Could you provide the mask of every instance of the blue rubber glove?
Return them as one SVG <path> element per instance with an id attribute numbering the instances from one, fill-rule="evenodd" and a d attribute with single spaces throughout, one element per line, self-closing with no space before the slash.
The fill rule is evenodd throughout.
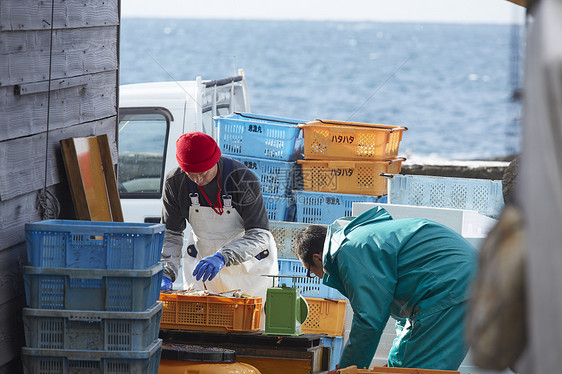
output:
<path id="1" fill-rule="evenodd" d="M 225 259 L 220 253 L 216 252 L 215 254 L 206 257 L 198 262 L 192 274 L 192 275 L 196 277 L 196 280 L 204 282 L 208 280 L 212 280 L 225 265 Z"/>
<path id="2" fill-rule="evenodd" d="M 162 277 L 161 286 L 161 290 L 167 290 L 165 291 L 172 290 L 172 287 L 173 283 L 171 279 L 165 276 Z"/>

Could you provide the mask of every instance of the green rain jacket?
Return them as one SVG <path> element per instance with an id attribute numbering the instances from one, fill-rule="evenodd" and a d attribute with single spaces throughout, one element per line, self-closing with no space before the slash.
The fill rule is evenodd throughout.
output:
<path id="1" fill-rule="evenodd" d="M 338 220 L 329 227 L 323 253 L 324 273 L 323 283 L 338 290 L 348 298 L 354 313 L 350 334 L 340 361 L 340 367 L 344 368 L 348 366 L 369 367 L 380 340 L 384 328 L 390 315 L 402 324 L 408 318 L 421 318 L 467 300 L 469 285 L 475 273 L 477 264 L 477 250 L 461 236 L 447 227 L 426 219 L 405 219 L 393 220 L 389 213 L 381 207 L 376 207 L 353 219 L 349 218 Z M 459 327 L 461 336 L 463 326 Z"/>

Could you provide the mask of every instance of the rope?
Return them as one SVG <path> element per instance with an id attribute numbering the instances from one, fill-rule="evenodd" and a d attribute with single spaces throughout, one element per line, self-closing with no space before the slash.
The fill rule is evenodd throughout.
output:
<path id="1" fill-rule="evenodd" d="M 353 116 L 367 104 L 374 96 L 381 89 L 385 86 L 387 82 L 391 80 L 402 68 L 410 59 L 413 55 L 413 53 L 412 53 L 394 70 L 392 74 L 391 74 L 380 84 L 375 89 L 369 97 L 348 117 L 346 121 L 350 121 Z"/>
<path id="2" fill-rule="evenodd" d="M 57 218 L 60 212 L 60 205 L 56 197 L 51 192 L 47 191 L 48 161 L 49 139 L 50 112 L 51 90 L 52 68 L 53 43 L 54 23 L 54 0 L 52 0 L 51 8 L 50 31 L 50 40 L 49 63 L 48 83 L 47 102 L 46 138 L 45 167 L 44 184 L 43 189 L 38 191 L 36 206 L 36 209 L 39 209 L 42 220 Z"/>

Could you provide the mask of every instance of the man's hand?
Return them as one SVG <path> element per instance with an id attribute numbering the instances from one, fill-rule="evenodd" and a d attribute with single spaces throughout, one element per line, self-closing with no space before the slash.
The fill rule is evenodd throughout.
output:
<path id="1" fill-rule="evenodd" d="M 172 287 L 173 283 L 170 278 L 169 278 L 165 276 L 162 277 L 161 286 L 161 290 L 167 290 L 165 291 L 172 290 Z"/>
<path id="2" fill-rule="evenodd" d="M 218 252 L 199 261 L 199 262 L 196 266 L 192 274 L 192 275 L 196 277 L 196 280 L 204 282 L 208 280 L 212 280 L 225 265 L 225 258 Z"/>

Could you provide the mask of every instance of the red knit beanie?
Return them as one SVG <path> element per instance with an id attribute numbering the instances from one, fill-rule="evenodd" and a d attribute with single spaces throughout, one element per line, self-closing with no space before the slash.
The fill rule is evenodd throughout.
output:
<path id="1" fill-rule="evenodd" d="M 190 132 L 180 136 L 176 142 L 176 158 L 181 169 L 186 172 L 193 173 L 199 173 L 204 172 L 210 169 L 217 163 L 221 156 L 221 152 L 215 140 L 210 136 L 201 132 Z"/>

